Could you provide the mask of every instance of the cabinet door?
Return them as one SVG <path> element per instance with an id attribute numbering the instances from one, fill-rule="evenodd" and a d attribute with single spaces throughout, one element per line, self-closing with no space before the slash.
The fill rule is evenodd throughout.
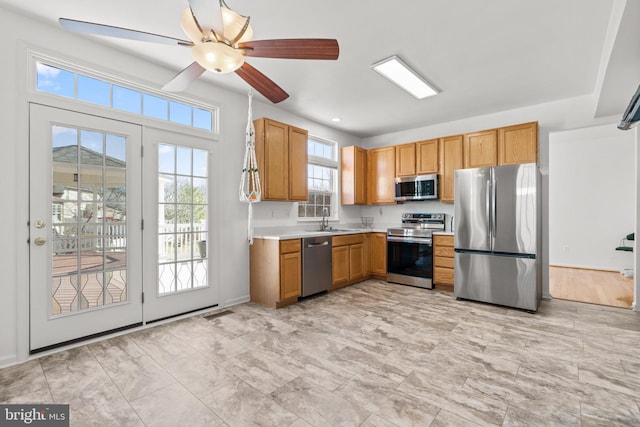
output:
<path id="1" fill-rule="evenodd" d="M 357 146 L 350 146 L 341 148 L 341 202 L 343 205 L 366 204 L 367 194 L 366 196 L 367 168 L 367 151 Z"/>
<path id="2" fill-rule="evenodd" d="M 294 252 L 292 253 L 282 254 L 280 257 L 280 299 L 283 300 L 300 296 L 301 294 L 301 256 L 300 252 Z"/>
<path id="3" fill-rule="evenodd" d="M 264 140 L 263 149 L 264 163 L 260 171 L 262 182 L 263 200 L 288 200 L 289 186 L 289 163 L 288 134 L 289 130 L 287 125 L 272 120 L 264 119 Z"/>
<path id="4" fill-rule="evenodd" d="M 463 168 L 463 137 L 460 135 L 440 139 L 440 200 L 443 202 L 454 202 L 454 170 Z"/>
<path id="5" fill-rule="evenodd" d="M 344 245 L 346 246 L 334 247 L 332 249 L 332 285 L 334 286 L 349 282 L 349 245 Z"/>
<path id="6" fill-rule="evenodd" d="M 365 233 L 363 242 L 364 248 L 363 246 L 364 258 L 364 273 L 365 277 L 371 276 L 372 256 L 372 233 Z"/>
<path id="7" fill-rule="evenodd" d="M 395 146 L 395 156 L 396 164 L 395 168 L 396 177 L 408 176 L 412 176 L 416 175 L 416 146 L 414 142 L 409 144 L 404 144 Z"/>
<path id="8" fill-rule="evenodd" d="M 349 280 L 359 279 L 364 277 L 365 264 L 364 259 L 364 244 L 355 244 L 349 246 Z"/>
<path id="9" fill-rule="evenodd" d="M 394 186 L 395 172 L 395 147 L 392 146 L 369 150 L 368 153 L 368 172 L 369 204 L 374 204 L 395 203 L 395 190 Z"/>
<path id="10" fill-rule="evenodd" d="M 498 154 L 497 143 L 497 135 L 496 130 L 489 130 L 464 135 L 464 168 L 473 168 L 493 166 L 497 165 Z"/>
<path id="11" fill-rule="evenodd" d="M 356 146 L 355 153 L 355 204 L 367 204 L 367 150 L 357 147 Z"/>
<path id="12" fill-rule="evenodd" d="M 387 274 L 387 249 L 386 234 L 382 233 L 374 233 L 373 237 L 372 264 L 372 274 L 385 275 Z"/>
<path id="13" fill-rule="evenodd" d="M 293 127 L 289 127 L 288 139 L 289 145 L 289 200 L 296 201 L 307 201 L 308 197 L 307 172 L 308 168 L 307 164 L 308 158 L 307 154 L 308 150 L 307 146 L 308 134 L 306 130 Z"/>
<path id="14" fill-rule="evenodd" d="M 498 131 L 498 165 L 504 165 L 537 162 L 537 122 L 533 122 L 501 128 Z"/>
<path id="15" fill-rule="evenodd" d="M 438 142 L 437 138 L 432 140 L 422 141 L 416 143 L 416 174 L 419 175 L 438 173 L 439 154 L 438 149 Z"/>

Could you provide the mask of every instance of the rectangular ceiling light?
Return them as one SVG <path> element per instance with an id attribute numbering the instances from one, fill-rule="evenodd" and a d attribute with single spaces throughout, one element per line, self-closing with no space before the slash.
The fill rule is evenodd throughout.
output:
<path id="1" fill-rule="evenodd" d="M 428 83 L 397 56 L 393 56 L 372 65 L 371 68 L 403 89 L 418 99 L 422 99 L 431 96 L 435 95 L 439 92 Z"/>

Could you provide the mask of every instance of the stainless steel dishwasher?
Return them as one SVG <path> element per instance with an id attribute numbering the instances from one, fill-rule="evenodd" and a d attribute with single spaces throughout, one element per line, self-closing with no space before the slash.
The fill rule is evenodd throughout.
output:
<path id="1" fill-rule="evenodd" d="M 320 236 L 316 237 L 302 238 L 302 289 L 301 296 L 304 297 L 328 290 L 331 286 L 332 274 L 332 240 L 331 236 Z"/>

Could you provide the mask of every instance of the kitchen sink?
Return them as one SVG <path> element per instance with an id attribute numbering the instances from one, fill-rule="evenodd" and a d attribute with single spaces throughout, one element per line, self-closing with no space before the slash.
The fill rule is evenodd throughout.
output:
<path id="1" fill-rule="evenodd" d="M 360 232 L 363 230 L 357 229 L 337 229 L 331 228 L 325 231 L 332 232 L 352 232 L 357 233 L 355 232 Z"/>

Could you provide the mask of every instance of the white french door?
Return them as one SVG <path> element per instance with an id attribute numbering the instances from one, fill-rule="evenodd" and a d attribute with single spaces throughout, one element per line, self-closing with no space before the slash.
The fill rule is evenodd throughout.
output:
<path id="1" fill-rule="evenodd" d="M 144 240 L 145 255 L 143 260 L 145 283 L 144 319 L 148 322 L 214 306 L 218 303 L 218 287 L 214 286 L 212 256 L 214 249 L 210 218 L 212 213 L 210 176 L 211 172 L 211 141 L 150 128 L 144 128 L 144 210 L 145 223 Z"/>
<path id="2" fill-rule="evenodd" d="M 141 160 L 142 128 L 137 125 L 50 107 L 30 104 L 30 347 L 31 351 L 104 332 L 142 323 L 142 246 L 141 215 L 142 209 Z"/>

